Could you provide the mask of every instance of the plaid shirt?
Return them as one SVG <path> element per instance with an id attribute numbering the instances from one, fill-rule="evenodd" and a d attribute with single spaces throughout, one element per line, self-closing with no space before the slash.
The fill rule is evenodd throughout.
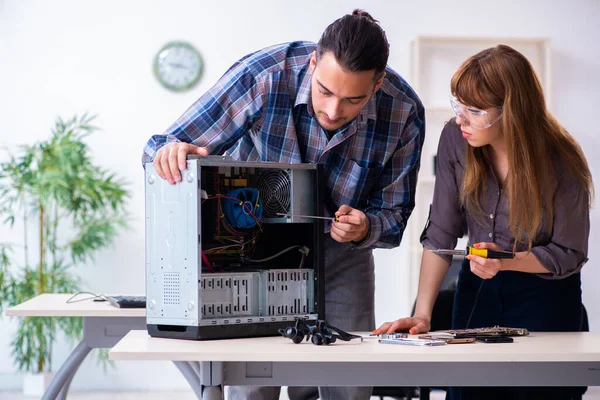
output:
<path id="1" fill-rule="evenodd" d="M 143 162 L 152 161 L 158 149 L 170 143 L 185 142 L 208 148 L 210 154 L 228 154 L 239 160 L 290 163 L 324 163 L 326 190 L 326 209 L 333 214 L 343 203 L 363 211 L 370 219 L 370 232 L 358 247 L 376 247 L 389 248 L 398 246 L 415 202 L 415 191 L 425 130 L 424 109 L 418 97 L 409 85 L 394 71 L 388 67 L 381 89 L 368 101 L 355 119 L 338 130 L 330 139 L 315 118 L 311 104 L 311 75 L 309 71 L 309 59 L 317 45 L 307 42 L 292 42 L 269 47 L 246 56 L 234 64 L 212 88 L 195 102 L 164 134 L 152 136 L 144 149 Z"/>

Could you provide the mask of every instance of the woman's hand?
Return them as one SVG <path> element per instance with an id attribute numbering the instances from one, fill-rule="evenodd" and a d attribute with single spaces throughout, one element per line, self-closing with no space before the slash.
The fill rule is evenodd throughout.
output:
<path id="1" fill-rule="evenodd" d="M 422 316 L 415 315 L 414 317 L 407 317 L 398 319 L 392 322 L 386 322 L 372 332 L 375 334 L 391 333 L 401 331 L 407 331 L 411 334 L 427 333 L 430 329 L 430 319 Z"/>
<path id="2" fill-rule="evenodd" d="M 469 255 L 466 257 L 470 262 L 470 270 L 476 275 L 483 279 L 492 279 L 501 269 L 501 260 L 485 258 L 473 255 Z M 474 247 L 480 249 L 486 249 L 498 251 L 503 251 L 495 243 L 487 242 L 483 242 L 474 244 Z"/>

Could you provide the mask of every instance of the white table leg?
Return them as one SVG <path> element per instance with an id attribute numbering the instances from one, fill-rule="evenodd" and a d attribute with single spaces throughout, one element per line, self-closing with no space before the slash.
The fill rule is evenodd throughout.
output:
<path id="1" fill-rule="evenodd" d="M 70 384 L 77 370 L 90 351 L 95 348 L 111 348 L 131 330 L 146 329 L 146 317 L 134 317 L 130 318 L 118 317 L 83 317 L 83 339 L 71 353 L 62 365 L 53 379 L 41 400 L 62 400 L 66 399 Z"/>
<path id="2" fill-rule="evenodd" d="M 202 389 L 202 400 L 223 400 L 224 398 L 223 390 L 224 376 L 224 364 L 221 362 L 200 362 L 200 381 Z"/>
<path id="3" fill-rule="evenodd" d="M 71 353 L 62 365 L 52 380 L 49 386 L 43 396 L 41 400 L 52 400 L 56 399 L 59 393 L 66 383 L 71 380 L 80 365 L 92 349 L 82 340 Z"/>
<path id="4" fill-rule="evenodd" d="M 196 370 L 190 362 L 180 361 L 172 361 L 186 379 L 196 395 L 198 399 L 203 398 L 202 390 L 202 386 L 200 380 L 200 376 Z"/>
<path id="5" fill-rule="evenodd" d="M 223 399 L 223 395 L 221 386 L 207 386 L 203 388 L 202 396 L 201 399 L 204 400 L 221 400 Z"/>

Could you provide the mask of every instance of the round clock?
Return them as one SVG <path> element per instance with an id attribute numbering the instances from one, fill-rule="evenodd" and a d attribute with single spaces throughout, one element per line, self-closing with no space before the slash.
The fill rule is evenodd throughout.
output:
<path id="1" fill-rule="evenodd" d="M 174 41 L 168 43 L 162 47 L 155 57 L 154 62 L 154 73 L 159 82 L 167 89 L 175 91 L 180 91 L 188 89 L 195 85 L 198 81 L 200 77 L 202 68 L 202 60 L 200 54 L 191 44 L 180 41 Z"/>

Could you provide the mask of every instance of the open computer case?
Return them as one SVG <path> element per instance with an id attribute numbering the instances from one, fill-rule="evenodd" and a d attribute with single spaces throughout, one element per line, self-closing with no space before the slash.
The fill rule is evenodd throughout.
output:
<path id="1" fill-rule="evenodd" d="M 278 328 L 285 328 L 297 318 L 324 319 L 324 253 L 323 248 L 324 220 L 301 216 L 323 216 L 322 189 L 324 185 L 321 165 L 235 161 L 223 156 L 198 157 L 188 156 L 187 167 L 182 173 L 182 182 L 171 185 L 157 175 L 152 163 L 145 164 L 145 210 L 146 306 L 148 331 L 151 336 L 199 340 L 278 335 Z"/>

